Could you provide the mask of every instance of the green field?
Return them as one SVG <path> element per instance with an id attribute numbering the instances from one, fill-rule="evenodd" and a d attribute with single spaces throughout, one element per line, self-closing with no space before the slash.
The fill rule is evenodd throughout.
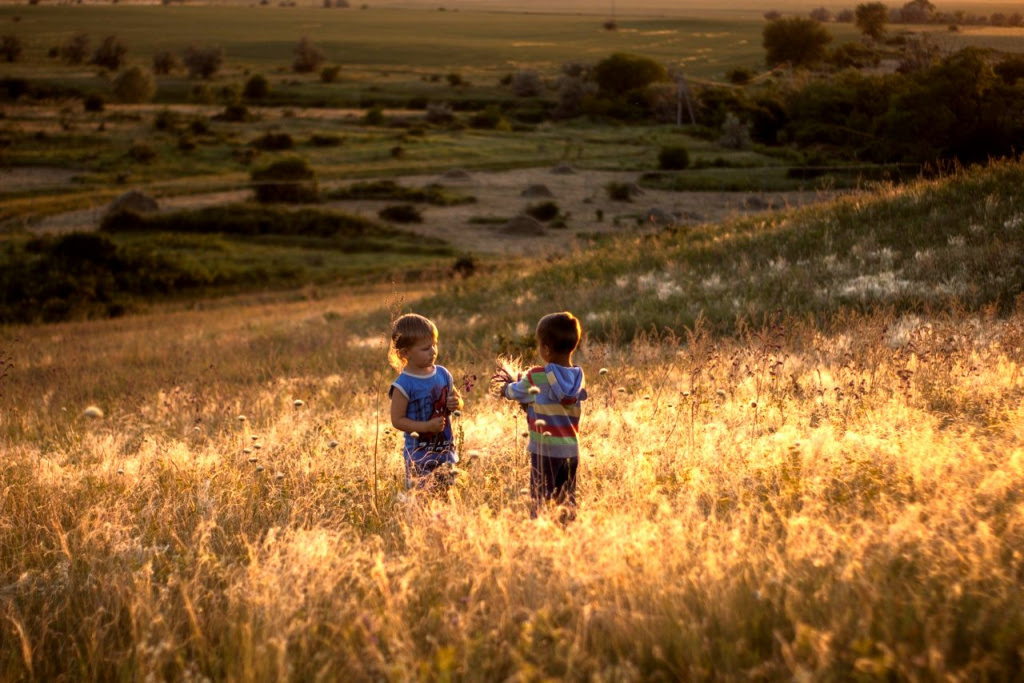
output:
<path id="1" fill-rule="evenodd" d="M 295 43 L 305 35 L 324 51 L 330 61 L 357 75 L 414 80 L 431 73 L 460 72 L 470 80 L 493 85 L 496 78 L 516 68 L 532 68 L 554 76 L 564 62 L 596 62 L 616 50 L 641 54 L 684 68 L 695 77 L 716 78 L 735 65 L 754 67 L 764 64 L 760 36 L 764 21 L 759 17 L 711 19 L 699 18 L 620 18 L 618 31 L 604 31 L 600 19 L 592 15 L 401 9 L 348 10 L 315 8 L 245 7 L 169 7 L 103 6 L 94 7 L 0 6 L 0 20 L 26 43 L 26 67 L 33 69 L 49 63 L 46 51 L 79 30 L 98 38 L 115 32 L 129 49 L 129 58 L 147 63 L 155 49 L 180 50 L 191 43 L 221 45 L 230 66 L 260 70 L 289 69 Z M 853 38 L 856 29 L 849 25 L 830 26 L 839 40 Z M 16 25 L 10 21 L 15 14 L 22 18 Z"/>

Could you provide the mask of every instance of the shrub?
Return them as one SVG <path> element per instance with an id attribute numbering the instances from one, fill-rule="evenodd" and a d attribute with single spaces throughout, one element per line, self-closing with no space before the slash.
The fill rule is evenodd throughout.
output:
<path id="1" fill-rule="evenodd" d="M 247 80 L 243 88 L 242 94 L 245 99 L 261 99 L 267 96 L 270 90 L 269 83 L 266 77 L 260 74 L 253 74 Z"/>
<path id="2" fill-rule="evenodd" d="M 451 87 L 456 87 L 468 84 L 463 80 L 460 74 L 453 72 L 446 75 L 446 79 L 448 83 Z"/>
<path id="3" fill-rule="evenodd" d="M 378 216 L 382 219 L 392 222 L 405 223 L 419 223 L 423 220 L 421 212 L 414 205 L 407 204 L 389 206 L 382 209 L 378 212 Z"/>
<path id="4" fill-rule="evenodd" d="M 528 205 L 523 212 L 541 222 L 548 222 L 558 217 L 560 210 L 557 204 L 553 201 L 546 201 L 533 205 Z"/>
<path id="5" fill-rule="evenodd" d="M 749 84 L 754 74 L 750 69 L 743 67 L 735 67 L 726 72 L 726 77 L 729 82 L 738 85 L 745 85 Z"/>
<path id="6" fill-rule="evenodd" d="M 442 102 L 443 103 L 428 103 L 426 107 L 425 119 L 430 123 L 442 125 L 452 123 L 455 119 L 455 115 L 450 104 Z"/>
<path id="7" fill-rule="evenodd" d="M 336 82 L 341 70 L 341 65 L 330 65 L 322 68 L 320 72 L 320 81 L 326 83 L 332 83 Z"/>
<path id="8" fill-rule="evenodd" d="M 5 35 L 0 38 L 0 56 L 7 62 L 17 62 L 23 51 L 23 47 L 21 39 L 17 36 L 13 35 Z"/>
<path id="9" fill-rule="evenodd" d="M 302 37 L 293 50 L 294 58 L 292 67 L 295 72 L 302 73 L 309 73 L 314 71 L 320 67 L 327 58 L 322 51 L 313 45 L 307 37 Z"/>
<path id="10" fill-rule="evenodd" d="M 183 58 L 183 62 L 188 71 L 190 78 L 199 78 L 207 80 L 213 77 L 221 68 L 223 60 L 223 50 L 218 46 L 199 47 L 195 45 L 190 45 L 186 48 Z"/>
<path id="11" fill-rule="evenodd" d="M 278 160 L 266 167 L 253 170 L 251 174 L 251 180 L 257 201 L 262 203 L 279 202 L 300 203 L 318 201 L 318 189 L 315 171 L 311 168 L 306 160 L 298 157 Z"/>
<path id="12" fill-rule="evenodd" d="M 209 125 L 207 121 L 201 118 L 195 118 L 189 123 L 189 128 L 192 134 L 197 135 L 204 135 L 209 133 L 210 131 Z"/>
<path id="13" fill-rule="evenodd" d="M 316 133 L 310 136 L 309 144 L 315 147 L 334 147 L 342 145 L 345 139 L 338 135 Z"/>
<path id="14" fill-rule="evenodd" d="M 222 113 L 216 116 L 221 120 L 236 123 L 242 123 L 250 121 L 254 118 L 245 105 L 237 104 L 228 104 L 225 108 Z"/>
<path id="15" fill-rule="evenodd" d="M 76 32 L 60 46 L 59 51 L 60 58 L 66 63 L 74 65 L 83 63 L 85 61 L 88 49 L 89 39 L 88 35 L 83 32 Z"/>
<path id="16" fill-rule="evenodd" d="M 470 117 L 469 123 L 471 127 L 479 129 L 496 130 L 507 130 L 511 128 L 499 108 L 495 105 L 491 105 L 476 113 Z"/>
<path id="17" fill-rule="evenodd" d="M 105 102 L 103 97 L 99 94 L 91 93 L 84 98 L 83 103 L 83 107 L 86 112 L 102 112 L 105 107 Z"/>
<path id="18" fill-rule="evenodd" d="M 97 48 L 92 58 L 92 63 L 103 67 L 113 71 L 120 69 L 124 61 L 127 50 L 126 46 L 113 34 L 104 38 L 102 42 Z"/>
<path id="19" fill-rule="evenodd" d="M 735 113 L 729 112 L 722 126 L 722 136 L 719 141 L 722 146 L 728 149 L 746 149 L 750 144 L 750 128 L 749 124 L 742 122 Z"/>
<path id="20" fill-rule="evenodd" d="M 137 65 L 133 65 L 116 76 L 113 86 L 114 93 L 119 101 L 129 103 L 149 102 L 157 91 L 153 75 L 147 70 Z"/>
<path id="21" fill-rule="evenodd" d="M 811 11 L 809 15 L 811 19 L 820 23 L 827 23 L 831 21 L 832 15 L 828 9 L 824 7 L 819 7 Z"/>
<path id="22" fill-rule="evenodd" d="M 379 106 L 375 106 L 368 109 L 363 118 L 363 124 L 376 126 L 382 125 L 385 120 L 383 109 Z"/>
<path id="23" fill-rule="evenodd" d="M 796 66 L 811 66 L 823 60 L 826 53 L 826 47 L 832 38 L 828 30 L 816 21 L 800 17 L 781 19 L 768 23 L 763 30 L 763 45 L 766 51 L 766 63 L 770 66 L 786 63 Z"/>
<path id="24" fill-rule="evenodd" d="M 659 63 L 646 57 L 621 53 L 615 53 L 597 64 L 594 68 L 594 77 L 601 96 L 615 98 L 620 97 L 631 91 L 640 90 L 657 81 L 667 78 L 666 69 Z"/>
<path id="25" fill-rule="evenodd" d="M 292 149 L 294 146 L 294 141 L 290 134 L 283 132 L 277 133 L 273 132 L 269 132 L 252 141 L 250 145 L 257 148 L 268 151 L 276 151 Z"/>
<path id="26" fill-rule="evenodd" d="M 1008 85 L 1015 85 L 1020 79 L 1024 79 L 1024 56 L 1018 55 L 1013 55 L 1005 58 L 994 66 L 994 72 Z"/>
<path id="27" fill-rule="evenodd" d="M 605 187 L 609 199 L 615 201 L 630 202 L 635 194 L 639 194 L 637 187 L 631 183 L 610 182 Z"/>
<path id="28" fill-rule="evenodd" d="M 538 72 L 533 70 L 517 70 L 511 77 L 509 84 L 511 90 L 517 97 L 531 97 L 540 95 L 543 91 L 543 82 Z"/>
<path id="29" fill-rule="evenodd" d="M 658 154 L 659 168 L 666 170 L 682 170 L 689 167 L 690 161 L 688 150 L 682 146 L 672 146 L 668 147 L 662 147 Z"/>
<path id="30" fill-rule="evenodd" d="M 177 69 L 182 67 L 182 61 L 176 54 L 168 50 L 161 50 L 154 53 L 152 60 L 152 68 L 154 73 L 158 75 L 166 75 Z"/>
<path id="31" fill-rule="evenodd" d="M 135 161 L 141 163 L 148 163 L 157 157 L 157 152 L 149 143 L 142 141 L 134 141 L 131 145 L 128 151 L 128 156 Z"/>
<path id="32" fill-rule="evenodd" d="M 177 113 L 172 110 L 164 108 L 157 112 L 154 118 L 154 129 L 160 131 L 167 131 L 174 130 L 177 126 L 179 122 L 179 117 Z"/>

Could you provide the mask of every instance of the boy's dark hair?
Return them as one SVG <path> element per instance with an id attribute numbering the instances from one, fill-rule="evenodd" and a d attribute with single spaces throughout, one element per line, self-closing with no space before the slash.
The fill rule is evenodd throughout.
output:
<path id="1" fill-rule="evenodd" d="M 560 312 L 546 315 L 538 322 L 536 330 L 536 337 L 539 343 L 548 347 L 556 353 L 571 353 L 577 348 L 581 337 L 581 326 L 579 320 L 569 312 Z"/>

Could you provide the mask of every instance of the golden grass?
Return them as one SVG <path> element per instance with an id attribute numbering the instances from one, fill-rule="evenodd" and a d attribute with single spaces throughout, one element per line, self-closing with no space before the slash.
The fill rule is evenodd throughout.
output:
<path id="1" fill-rule="evenodd" d="M 927 320 L 878 314 L 837 321 L 828 330 L 789 320 L 715 340 L 696 329 L 689 339 L 640 339 L 623 348 L 590 343 L 579 356 L 590 378 L 580 482 L 581 514 L 566 530 L 547 518 L 529 521 L 522 492 L 527 476 L 517 410 L 486 395 L 483 379 L 465 395 L 463 473 L 450 500 L 400 500 L 402 470 L 397 436 L 386 427 L 384 389 L 391 378 L 380 342 L 387 313 L 355 316 L 388 296 L 376 289 L 348 297 L 0 331 L 0 348 L 12 366 L 0 382 L 0 678 L 300 680 L 694 679 L 1014 678 L 1022 665 L 1024 551 L 1024 310 L 1005 318 L 956 314 Z M 490 356 L 462 348 L 441 329 L 442 362 L 456 375 L 488 375 Z M 105 411 L 101 420 L 79 414 L 91 403 Z"/>

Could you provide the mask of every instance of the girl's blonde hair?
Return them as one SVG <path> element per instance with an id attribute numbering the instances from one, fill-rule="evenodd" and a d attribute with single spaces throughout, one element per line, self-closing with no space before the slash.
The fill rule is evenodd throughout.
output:
<path id="1" fill-rule="evenodd" d="M 410 348 L 418 341 L 428 338 L 436 341 L 438 337 L 438 332 L 434 322 L 423 316 L 411 313 L 400 316 L 393 322 L 391 332 L 391 340 L 388 358 L 389 364 L 397 370 L 402 370 L 407 362 L 400 353 Z"/>

